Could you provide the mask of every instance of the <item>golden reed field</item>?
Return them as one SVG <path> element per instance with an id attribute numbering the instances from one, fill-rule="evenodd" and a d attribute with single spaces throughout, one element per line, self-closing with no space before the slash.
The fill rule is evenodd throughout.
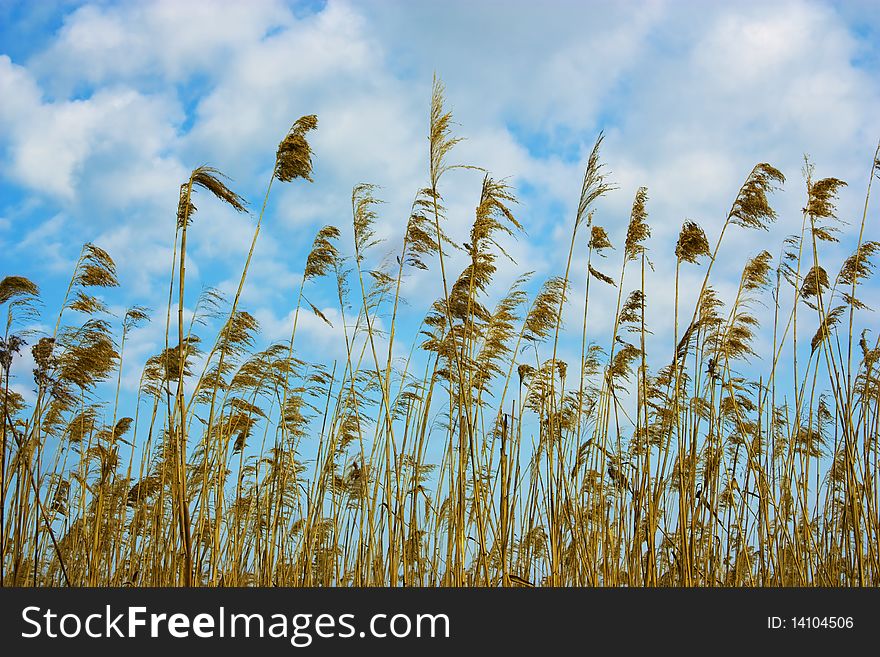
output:
<path id="1" fill-rule="evenodd" d="M 648 587 L 877 586 L 880 582 L 878 487 L 880 400 L 880 337 L 863 327 L 872 300 L 861 291 L 880 247 L 869 212 L 870 182 L 862 215 L 846 225 L 835 216 L 838 194 L 853 192 L 838 178 L 817 179 L 805 160 L 803 209 L 791 236 L 743 261 L 739 280 L 716 281 L 713 272 L 722 242 L 735 232 L 752 232 L 762 249 L 764 229 L 777 220 L 772 195 L 787 181 L 772 164 L 758 162 L 734 190 L 719 235 L 707 235 L 696 222 L 684 221 L 673 253 L 651 249 L 648 189 L 635 193 L 624 241 L 613 245 L 595 203 L 616 188 L 602 159 L 600 134 L 588 159 L 567 253 L 546 253 L 556 275 L 538 282 L 525 269 L 510 289 L 500 289 L 495 276 L 505 239 L 521 233 L 514 188 L 456 160 L 454 127 L 441 82 L 434 80 L 424 187 L 416 193 L 398 245 L 377 240 L 378 188 L 364 183 L 351 190 L 351 227 L 320 228 L 304 261 L 288 340 L 265 345 L 257 322 L 240 301 L 273 186 L 311 182 L 315 116 L 300 117 L 281 140 L 234 297 L 187 286 L 188 228 L 223 203 L 245 213 L 246 203 L 219 170 L 202 165 L 169 194 L 179 193 L 166 313 L 133 306 L 121 317 L 109 313 L 101 289 L 120 285 L 112 255 L 90 243 L 83 247 L 62 305 L 53 312 L 41 306 L 38 282 L 6 272 L 0 282 L 2 405 L 1 560 L 3 586 L 623 586 Z M 329 361 L 301 345 L 296 326 L 303 313 L 331 322 L 309 299 L 318 288 L 338 299 L 345 358 Z M 446 172 L 464 166 L 483 179 L 469 235 L 450 234 L 444 203 Z M 674 330 L 654 336 L 645 320 L 653 261 L 674 261 Z M 136 399 L 121 386 L 127 338 L 147 321 L 165 326 L 165 346 L 145 362 Z M 416 268 L 433 277 L 443 294 L 427 303 L 402 297 L 402 283 Z M 35 364 L 29 399 L 14 391 L 13 364 L 31 352 Z M 837 271 L 823 267 L 823 251 L 838 240 L 855 246 Z M 582 325 L 561 321 L 575 282 L 584 292 Z M 695 304 L 681 301 L 679 273 L 700 272 Z M 589 299 L 603 285 L 616 296 L 616 307 L 599 307 Z M 880 173 L 878 152 L 862 154 L 871 183 Z M 613 318 L 611 333 L 592 329 L 596 312 Z M 421 323 L 401 319 L 405 302 Z M 50 331 L 27 330 L 44 317 Z M 648 357 L 646 342 L 665 347 Z"/>

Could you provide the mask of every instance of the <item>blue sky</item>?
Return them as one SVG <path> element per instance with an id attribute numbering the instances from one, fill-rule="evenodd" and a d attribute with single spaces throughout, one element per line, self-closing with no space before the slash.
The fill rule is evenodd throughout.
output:
<path id="1" fill-rule="evenodd" d="M 732 232 L 717 266 L 718 290 L 734 293 L 744 259 L 767 247 L 776 256 L 783 236 L 800 229 L 805 153 L 816 163 L 816 174 L 847 180 L 839 205 L 841 219 L 858 223 L 880 125 L 880 10 L 875 2 L 541 2 L 483 0 L 479 2 L 281 2 L 22 2 L 0 0 L 0 275 L 25 275 L 41 285 L 48 314 L 55 313 L 82 243 L 92 240 L 116 258 L 123 287 L 105 296 L 117 314 L 134 303 L 164 309 L 178 186 L 198 164 L 212 164 L 232 178 L 230 185 L 258 210 L 273 164 L 276 146 L 296 117 L 317 113 L 314 182 L 275 187 L 242 304 L 260 320 L 266 341 L 288 337 L 294 293 L 313 234 L 322 224 L 350 225 L 350 189 L 360 181 L 381 185 L 379 234 L 390 241 L 374 255 L 397 247 L 412 198 L 427 179 L 427 118 L 433 73 L 442 77 L 462 141 L 453 158 L 507 179 L 519 192 L 518 216 L 528 233 L 508 246 L 518 265 L 499 261 L 499 291 L 525 269 L 536 271 L 536 281 L 561 273 L 586 157 L 600 130 L 606 134 L 602 157 L 617 188 L 597 208 L 596 219 L 621 246 L 634 192 L 647 185 L 652 230 L 649 323 L 656 336 L 670 335 L 674 239 L 684 218 L 699 221 L 713 241 L 741 183 L 756 162 L 769 162 L 787 174 L 787 185 L 772 201 L 781 218 L 770 233 Z M 191 234 L 190 290 L 209 285 L 233 293 L 255 222 L 204 199 Z M 456 170 L 445 182 L 450 234 L 464 242 L 479 194 L 480 174 Z M 126 356 L 125 383 L 133 390 L 144 360 L 163 347 L 163 322 L 157 321 L 133 335 Z M 303 320 L 303 344 L 330 358 L 343 354 L 339 321 L 333 331 L 311 315 Z M 430 273 L 409 277 L 405 289 L 416 322 L 441 289 Z M 594 337 L 605 345 L 612 320 L 613 290 L 599 290 L 595 299 Z M 584 277 L 574 279 L 568 324 L 578 327 Z M 685 271 L 685 308 L 702 280 L 702 269 Z M 333 320 L 339 320 L 330 291 L 311 299 Z M 839 262 L 853 245 L 846 240 L 827 250 L 828 263 Z M 26 392 L 29 364 L 21 359 L 19 390 Z M 619 248 L 602 268 L 617 275 Z M 877 240 L 875 201 L 867 238 Z"/>

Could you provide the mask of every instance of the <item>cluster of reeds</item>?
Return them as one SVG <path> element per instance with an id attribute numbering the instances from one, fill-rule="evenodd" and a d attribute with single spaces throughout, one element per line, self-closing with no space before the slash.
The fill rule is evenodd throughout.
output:
<path id="1" fill-rule="evenodd" d="M 866 238 L 869 186 L 854 251 L 832 278 L 822 264 L 823 246 L 840 239 L 834 201 L 845 182 L 832 178 L 815 180 L 809 163 L 800 231 L 785 241 L 779 258 L 764 250 L 745 262 L 735 297 L 723 301 L 710 276 L 727 232 L 761 230 L 777 219 L 769 199 L 784 175 L 767 163 L 757 164 L 736 194 L 714 245 L 696 222 L 684 222 L 675 250 L 675 330 L 648 365 L 646 314 L 650 276 L 648 191 L 636 192 L 616 277 L 601 270 L 600 259 L 615 248 L 596 216 L 596 202 L 613 189 L 600 158 L 601 136 L 589 156 L 565 262 L 540 286 L 524 273 L 508 290 L 498 291 L 495 276 L 505 237 L 521 232 L 513 189 L 484 172 L 469 236 L 449 235 L 443 192 L 455 138 L 441 83 L 435 81 L 430 112 L 428 174 L 390 258 L 379 257 L 377 188 L 359 184 L 351 193 L 353 243 L 345 246 L 337 226 L 321 227 L 304 263 L 288 341 L 263 345 L 256 319 L 239 305 L 273 183 L 311 181 L 313 115 L 297 120 L 281 143 L 234 299 L 208 290 L 195 302 L 186 286 L 187 234 L 198 205 L 220 202 L 246 213 L 246 203 L 214 168 L 197 167 L 180 188 L 163 349 L 145 362 L 136 405 L 120 408 L 122 364 L 128 335 L 152 317 L 146 308 L 133 307 L 120 319 L 108 313 L 100 289 L 119 285 L 112 257 L 92 243 L 82 249 L 51 336 L 24 332 L 35 317 L 40 290 L 28 279 L 10 275 L 0 281 L 0 303 L 7 317 L 0 349 L 2 404 L 0 582 L 9 585 L 384 586 L 682 586 L 877 585 L 880 581 L 878 499 L 879 341 L 858 328 L 868 306 L 858 297 L 880 245 Z M 331 288 L 338 302 L 346 358 L 316 363 L 296 340 L 300 310 L 328 318 L 306 295 Z M 403 282 L 413 269 L 430 270 L 443 288 L 415 332 L 401 318 Z M 589 323 L 591 286 L 617 288 L 612 333 L 598 340 Z M 33 352 L 33 398 L 26 399 L 11 388 L 13 363 L 27 347 Z M 574 336 L 562 326 L 573 284 L 585 283 L 583 326 Z M 705 268 L 695 307 L 681 307 L 678 282 L 683 267 Z M 774 310 L 772 327 L 762 327 L 752 310 L 759 302 Z M 579 360 L 560 360 L 562 339 L 579 344 Z M 771 349 L 757 358 L 755 337 L 763 329 Z M 880 173 L 875 151 L 870 178 Z M 404 358 L 394 349 L 411 344 Z"/>

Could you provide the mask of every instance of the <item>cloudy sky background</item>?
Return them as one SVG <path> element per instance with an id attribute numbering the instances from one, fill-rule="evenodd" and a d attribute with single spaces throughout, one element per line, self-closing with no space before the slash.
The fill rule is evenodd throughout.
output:
<path id="1" fill-rule="evenodd" d="M 303 262 L 316 230 L 329 222 L 349 230 L 351 188 L 362 181 L 381 185 L 379 234 L 390 241 L 376 250 L 373 263 L 398 244 L 413 196 L 427 181 L 427 121 L 433 73 L 444 79 L 457 134 L 465 138 L 451 159 L 483 168 L 514 185 L 521 200 L 515 212 L 527 231 L 508 247 L 517 264 L 499 261 L 499 293 L 522 271 L 535 270 L 535 285 L 563 271 L 585 160 L 600 130 L 606 134 L 601 156 L 617 189 L 599 203 L 595 219 L 621 247 L 634 194 L 640 185 L 648 187 L 651 228 L 648 322 L 655 335 L 655 368 L 671 357 L 673 247 L 683 219 L 699 221 L 713 242 L 741 183 L 756 162 L 769 162 L 786 173 L 787 184 L 772 200 L 780 218 L 771 232 L 731 231 L 712 279 L 722 293 L 734 294 L 744 260 L 765 248 L 778 257 L 783 237 L 800 230 L 804 200 L 803 157 L 809 153 L 818 177 L 835 176 L 848 182 L 839 199 L 840 218 L 858 226 L 880 125 L 880 11 L 875 2 L 544 2 L 281 1 L 195 2 L 0 2 L 0 275 L 21 274 L 40 284 L 50 326 L 82 244 L 92 240 L 116 258 L 122 287 L 104 295 L 117 314 L 136 303 L 164 311 L 179 185 L 196 165 L 211 164 L 232 178 L 231 186 L 258 212 L 278 143 L 296 117 L 317 113 L 320 127 L 310 138 L 315 154 L 314 182 L 275 186 L 242 303 L 262 322 L 264 340 L 286 340 Z M 190 235 L 189 291 L 210 285 L 233 294 L 255 222 L 203 197 Z M 331 288 L 310 295 L 337 327 L 332 331 L 314 316 L 302 318 L 301 347 L 319 358 L 342 357 L 344 345 Z M 482 177 L 475 171 L 454 171 L 443 184 L 452 236 L 465 242 Z M 134 390 L 143 360 L 163 347 L 164 322 L 159 319 L 133 336 L 126 354 L 125 385 Z M 404 292 L 411 302 L 411 328 L 441 291 L 434 268 L 407 280 Z M 592 286 L 591 337 L 606 346 L 613 318 L 614 290 Z M 562 356 L 574 359 L 583 307 L 585 248 L 579 250 L 566 322 L 577 338 Z M 683 311 L 689 318 L 704 269 L 685 268 Z M 823 252 L 830 273 L 852 249 L 854 241 L 847 239 Z M 622 254 L 619 248 L 597 267 L 617 278 Z M 872 202 L 867 239 L 878 239 L 877 202 Z M 19 390 L 26 391 L 29 365 L 21 359 Z M 405 354 L 415 337 L 410 330 L 397 350 Z"/>

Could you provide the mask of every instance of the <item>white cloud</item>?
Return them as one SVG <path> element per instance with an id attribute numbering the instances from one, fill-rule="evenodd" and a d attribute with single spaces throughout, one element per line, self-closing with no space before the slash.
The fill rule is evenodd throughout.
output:
<path id="1" fill-rule="evenodd" d="M 33 58 L 32 65 L 39 76 L 46 79 L 53 94 L 66 95 L 86 84 L 99 85 L 134 79 L 144 82 L 157 78 L 167 83 L 180 80 L 193 75 L 220 73 L 226 69 L 237 48 L 260 39 L 271 29 L 289 24 L 292 17 L 282 2 L 255 0 L 245 3 L 228 0 L 216 0 L 210 3 L 178 2 L 174 0 L 161 0 L 156 2 L 115 5 L 83 5 L 68 15 L 53 44 Z"/>
<path id="2" fill-rule="evenodd" d="M 25 68 L 12 62 L 8 55 L 0 54 L 0 93 L 5 101 L 0 106 L 0 118 L 5 126 L 23 114 L 29 111 L 40 102 L 41 93 L 38 86 Z"/>
<path id="3" fill-rule="evenodd" d="M 174 103 L 159 97 L 145 96 L 134 90 L 122 88 L 101 89 L 88 99 L 44 102 L 29 74 L 3 57 L 0 61 L 0 82 L 7 97 L 17 100 L 4 110 L 4 138 L 8 143 L 9 158 L 5 168 L 9 177 L 38 194 L 47 194 L 68 202 L 74 201 L 77 195 L 90 188 L 100 190 L 102 201 L 112 208 L 151 198 L 155 193 L 150 184 L 164 179 L 163 172 L 175 167 L 161 156 L 175 138 L 174 124 L 180 117 Z"/>

